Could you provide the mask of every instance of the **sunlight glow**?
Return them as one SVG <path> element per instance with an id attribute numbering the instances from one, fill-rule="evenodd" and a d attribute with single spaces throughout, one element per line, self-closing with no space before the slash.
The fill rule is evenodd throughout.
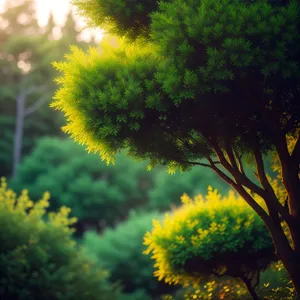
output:
<path id="1" fill-rule="evenodd" d="M 80 39 L 89 41 L 94 36 L 96 41 L 98 42 L 102 39 L 103 35 L 103 31 L 99 29 L 98 30 L 94 29 L 86 28 L 85 29 L 86 23 L 83 18 L 77 15 L 75 7 L 71 5 L 71 0 L 34 0 L 36 3 L 37 16 L 38 20 L 38 24 L 42 27 L 47 24 L 50 13 L 53 13 L 55 23 L 60 27 L 63 26 L 66 20 L 67 13 L 72 9 L 77 20 L 77 29 L 83 29 L 83 30 L 80 36 Z M 0 12 L 3 10 L 4 0 L 0 0 Z M 59 38 L 60 34 L 59 28 L 57 28 L 55 34 L 57 34 L 57 38 Z M 13 0 L 16 6 L 19 2 L 23 2 L 23 0 Z M 26 22 L 23 17 L 27 18 L 21 15 L 20 18 L 23 20 L 19 20 Z M 0 27 L 5 28 L 5 24 L 2 23 Z M 8 1 L 12 0 L 5 0 Z"/>
<path id="2" fill-rule="evenodd" d="M 53 13 L 55 22 L 60 26 L 62 26 L 66 19 L 66 14 L 72 9 L 78 21 L 78 29 L 85 28 L 86 24 L 84 20 L 76 14 L 75 7 L 71 5 L 70 0 L 53 0 L 49 1 L 43 0 L 36 0 L 38 20 L 40 26 L 46 26 L 50 13 Z M 103 36 L 103 31 L 99 30 L 91 29 L 87 28 L 83 30 L 81 35 L 81 39 L 86 40 L 90 40 L 94 35 L 97 41 L 101 40 Z M 59 36 L 59 34 L 61 33 L 57 32 Z"/>

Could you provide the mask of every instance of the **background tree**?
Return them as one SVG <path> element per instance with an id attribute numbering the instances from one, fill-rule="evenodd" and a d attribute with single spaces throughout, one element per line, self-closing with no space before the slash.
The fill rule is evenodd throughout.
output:
<path id="1" fill-rule="evenodd" d="M 154 177 L 154 187 L 149 190 L 149 208 L 154 209 L 158 209 L 162 211 L 167 211 L 172 207 L 177 206 L 181 204 L 180 198 L 183 192 L 183 191 L 193 197 L 199 194 L 202 194 L 206 192 L 209 185 L 213 185 L 222 193 L 226 193 L 229 187 L 217 176 L 211 171 L 199 168 L 193 168 L 191 171 L 183 173 L 177 173 L 171 176 L 163 169 L 157 173 Z"/>
<path id="2" fill-rule="evenodd" d="M 30 155 L 25 158 L 16 177 L 10 182 L 14 190 L 18 192 L 27 187 L 33 200 L 37 201 L 41 193 L 46 190 L 51 191 L 51 210 L 56 210 L 63 205 L 70 207 L 72 210 L 72 215 L 77 217 L 79 221 L 76 226 L 80 233 L 89 226 L 103 230 L 105 226 L 112 226 L 126 218 L 131 209 L 146 208 L 148 200 L 147 195 L 149 189 L 153 188 L 153 178 L 156 174 L 145 171 L 146 163 L 137 163 L 132 159 L 123 155 L 118 155 L 118 163 L 116 167 L 112 166 L 108 166 L 100 160 L 98 155 L 92 154 L 88 154 L 82 146 L 75 144 L 74 141 L 48 137 L 40 139 Z"/>
<path id="3" fill-rule="evenodd" d="M 86 54 L 75 49 L 66 62 L 55 65 L 63 74 L 59 81 L 61 88 L 56 95 L 53 106 L 63 111 L 67 117 L 65 131 L 93 151 L 98 152 L 109 162 L 120 149 L 127 148 L 130 155 L 140 159 L 150 158 L 153 164 L 166 163 L 171 171 L 177 168 L 186 170 L 196 165 L 212 169 L 238 192 L 262 219 L 270 232 L 276 247 L 276 252 L 291 276 L 296 290 L 300 295 L 300 201 L 299 167 L 300 153 L 299 125 L 300 121 L 299 98 L 299 55 L 300 49 L 299 2 L 294 0 L 288 1 L 269 1 L 265 0 L 247 1 L 230 0 L 196 1 L 173 0 L 155 3 L 147 1 L 88 1 L 74 0 L 73 2 L 90 21 L 99 26 L 105 25 L 108 33 L 127 35 L 120 39 L 117 47 L 103 47 L 102 51 L 92 49 Z M 288 210 L 277 198 L 265 172 L 264 155 L 273 151 L 278 155 L 283 182 L 287 195 Z M 253 159 L 259 184 L 252 181 L 246 174 L 242 158 L 245 154 Z M 292 237 L 291 245 L 281 225 L 282 219 L 287 223 Z M 286 136 L 293 136 L 296 142 L 289 152 Z M 259 195 L 264 201 L 267 211 L 255 201 L 253 194 Z"/>
<path id="4" fill-rule="evenodd" d="M 1 132 L 0 136 L 1 140 L 0 149 L 1 175 L 15 175 L 23 153 L 29 153 L 37 138 L 42 135 L 62 135 L 59 128 L 62 124 L 62 118 L 60 114 L 50 115 L 48 105 L 54 90 L 53 79 L 56 73 L 51 66 L 52 61 L 63 57 L 62 53 L 69 49 L 70 43 L 79 44 L 77 40 L 78 33 L 75 29 L 75 24 L 70 24 L 70 19 L 74 21 L 71 12 L 68 16 L 66 24 L 67 29 L 63 29 L 64 34 L 60 40 L 47 39 L 55 26 L 52 15 L 45 30 L 38 26 L 35 14 L 35 6 L 33 0 L 28 0 L 12 5 L 6 2 L 6 8 L 1 15 L 2 25 L 0 30 L 1 40 L 1 46 L 0 55 L 1 59 L 0 102 L 1 111 L 0 118 Z"/>

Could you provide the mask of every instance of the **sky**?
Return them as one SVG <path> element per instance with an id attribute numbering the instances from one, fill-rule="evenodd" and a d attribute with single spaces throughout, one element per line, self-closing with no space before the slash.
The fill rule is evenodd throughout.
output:
<path id="1" fill-rule="evenodd" d="M 60 26 L 64 24 L 66 17 L 66 15 L 71 8 L 75 7 L 70 4 L 70 0 L 35 0 L 36 4 L 37 13 L 38 21 L 40 26 L 46 26 L 50 12 L 53 12 L 55 22 Z M 86 29 L 83 33 L 83 38 L 88 40 L 91 35 L 91 33 L 95 34 L 98 40 L 102 39 L 103 34 L 100 30 Z M 86 26 L 85 25 L 84 19 L 78 16 L 77 16 L 78 20 L 78 26 L 82 27 Z M 4 2 L 4 0 L 0 0 L 0 9 Z M 14 1 L 18 2 L 18 0 L 7 0 L 10 1 Z"/>

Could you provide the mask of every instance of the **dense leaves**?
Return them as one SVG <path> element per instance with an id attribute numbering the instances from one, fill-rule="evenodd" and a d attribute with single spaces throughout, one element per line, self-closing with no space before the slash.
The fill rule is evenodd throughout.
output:
<path id="1" fill-rule="evenodd" d="M 171 283 L 199 284 L 203 279 L 207 279 L 212 275 L 226 275 L 239 278 L 250 275 L 249 273 L 263 270 L 274 258 L 274 250 L 269 232 L 261 220 L 255 213 L 243 200 L 230 191 L 227 197 L 222 197 L 217 191 L 209 188 L 207 196 L 203 197 L 199 195 L 195 197 L 194 201 L 185 194 L 182 198 L 183 206 L 167 215 L 163 222 L 155 221 L 153 231 L 146 234 L 144 243 L 148 246 L 146 254 L 153 254 L 152 258 L 156 261 L 156 270 L 155 274 L 161 280 Z"/>
<path id="2" fill-rule="evenodd" d="M 299 112 L 297 103 L 299 72 L 298 64 L 299 40 L 299 6 L 296 0 L 285 6 L 271 5 L 265 1 L 186 1 L 176 0 L 167 2 L 160 2 L 158 9 L 151 14 L 150 37 L 146 43 L 139 39 L 133 43 L 123 38 L 115 48 L 102 45 L 102 50 L 91 49 L 87 54 L 75 49 L 65 62 L 56 65 L 64 74 L 58 81 L 62 86 L 56 96 L 53 106 L 65 112 L 68 118 L 65 130 L 77 140 L 88 145 L 91 150 L 100 152 L 102 156 L 108 160 L 118 149 L 129 147 L 132 155 L 144 158 L 151 158 L 153 163 L 167 161 L 170 168 L 179 164 L 186 167 L 186 161 L 206 157 L 215 141 L 222 147 L 234 144 L 239 149 L 261 147 L 268 150 L 276 138 L 276 129 L 269 127 L 270 116 L 284 133 L 291 132 L 299 123 Z M 86 13 L 93 13 L 93 9 L 86 6 Z M 260 107 L 265 101 L 268 108 Z"/>
<path id="3" fill-rule="evenodd" d="M 46 214 L 46 210 L 49 205 L 49 194 L 45 193 L 41 200 L 34 204 L 28 197 L 28 191 L 24 190 L 18 198 L 12 190 L 7 189 L 6 182 L 2 178 L 0 189 L 0 299 L 25 300 L 46 299 L 57 300 L 104 299 L 117 299 L 117 295 L 106 280 L 106 272 L 95 267 L 90 260 L 77 249 L 72 238 L 72 231 L 69 227 L 77 220 L 68 217 L 70 209 L 63 207 L 56 213 Z"/>
<path id="4" fill-rule="evenodd" d="M 134 38 L 141 34 L 147 34 L 148 29 L 150 22 L 149 12 L 154 10 L 158 7 L 157 1 L 151 0 L 133 0 L 129 1 L 123 0 L 118 1 L 112 0 L 72 0 L 72 3 L 78 7 L 79 13 L 85 17 L 90 25 L 94 27 L 99 27 L 113 33 L 122 35 L 126 34 Z"/>
<path id="5" fill-rule="evenodd" d="M 15 190 L 19 191 L 25 187 L 27 187 L 34 200 L 37 200 L 42 191 L 49 190 L 52 196 L 51 205 L 51 209 L 56 209 L 62 205 L 65 205 L 72 208 L 72 214 L 78 218 L 80 222 L 87 222 L 94 226 L 101 220 L 110 225 L 126 217 L 130 209 L 140 207 L 146 204 L 148 190 L 153 186 L 153 177 L 155 173 L 147 172 L 145 163 L 138 163 L 131 159 L 123 155 L 118 155 L 118 160 L 116 166 L 107 166 L 96 154 L 88 154 L 82 146 L 76 144 L 70 140 L 55 138 L 44 138 L 39 140 L 37 146 L 31 154 L 25 158 L 23 163 L 20 167 L 18 174 L 11 183 Z"/>

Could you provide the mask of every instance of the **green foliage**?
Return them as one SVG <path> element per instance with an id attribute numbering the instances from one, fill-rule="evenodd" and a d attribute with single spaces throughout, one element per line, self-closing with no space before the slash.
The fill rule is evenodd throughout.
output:
<path id="1" fill-rule="evenodd" d="M 122 0 L 118 1 L 112 0 L 72 0 L 72 3 L 77 6 L 80 14 L 86 18 L 89 24 L 93 27 L 99 27 L 113 33 L 120 35 L 126 34 L 132 37 L 136 37 L 140 34 L 145 34 L 150 23 L 149 13 L 157 8 L 157 1 L 151 0 L 134 0 L 130 1 Z"/>
<path id="2" fill-rule="evenodd" d="M 178 173 L 174 174 L 171 176 L 164 170 L 160 171 L 154 178 L 154 188 L 149 191 L 149 206 L 154 209 L 167 210 L 174 206 L 179 206 L 181 203 L 180 198 L 183 191 L 193 197 L 199 194 L 204 194 L 207 190 L 207 186 L 212 185 L 216 188 L 222 193 L 228 191 L 228 187 L 212 170 L 196 167 L 194 167 L 191 171 L 183 173 L 184 174 Z"/>
<path id="3" fill-rule="evenodd" d="M 283 265 L 281 261 L 279 261 L 273 266 L 273 270 L 267 270 L 263 275 L 260 280 L 265 283 L 263 285 L 259 290 L 259 294 L 262 298 L 266 299 L 275 300 L 279 299 L 296 300 L 296 292 L 289 275 Z M 275 268 L 276 272 L 273 272 Z"/>
<path id="4" fill-rule="evenodd" d="M 101 267 L 107 269 L 110 274 L 111 282 L 120 281 L 124 288 L 124 292 L 128 294 L 129 299 L 133 299 L 131 293 L 139 291 L 144 294 L 152 298 L 164 293 L 170 292 L 171 289 L 166 285 L 157 281 L 153 274 L 154 269 L 151 259 L 142 253 L 145 248 L 143 245 L 143 236 L 147 230 L 151 229 L 152 222 L 153 218 L 160 218 L 159 214 L 155 212 L 146 213 L 132 213 L 129 218 L 114 229 L 109 228 L 105 230 L 103 235 L 99 235 L 94 232 L 86 232 L 83 239 L 83 246 L 87 249 L 87 253 L 97 261 Z"/>
<path id="5" fill-rule="evenodd" d="M 191 287 L 191 286 L 180 289 L 172 295 L 165 296 L 164 300 L 194 300 L 199 299 L 203 300 L 224 299 L 230 299 L 234 300 L 243 299 L 248 300 L 252 299 L 250 295 L 248 295 L 246 288 L 239 280 L 228 277 L 229 278 L 223 277 L 219 278 L 214 278 L 210 281 L 201 283 L 198 287 Z M 260 282 L 256 290 L 260 299 L 276 300 L 277 299 L 295 299 L 295 297 L 293 289 L 286 273 L 282 267 L 282 263 L 278 262 L 273 264 L 260 274 Z"/>
<path id="6" fill-rule="evenodd" d="M 116 166 L 108 166 L 102 161 L 98 155 L 92 154 L 88 154 L 82 146 L 76 144 L 70 140 L 54 138 L 48 138 L 40 139 L 31 155 L 27 156 L 19 169 L 18 175 L 10 182 L 17 192 L 26 186 L 35 201 L 42 192 L 46 190 L 51 191 L 52 198 L 51 202 L 51 209 L 56 209 L 62 205 L 65 205 L 72 208 L 72 213 L 81 221 L 87 221 L 91 223 L 97 224 L 100 219 L 105 220 L 107 224 L 112 225 L 114 222 L 127 216 L 128 212 L 131 208 L 145 206 L 147 198 L 147 191 L 153 186 L 152 179 L 155 173 L 147 172 L 145 163 L 138 163 L 122 154 L 118 155 L 118 160 Z"/>
<path id="7" fill-rule="evenodd" d="M 45 193 L 41 200 L 34 204 L 28 197 L 28 191 L 24 190 L 18 198 L 12 190 L 7 189 L 6 182 L 2 178 L 0 190 L 0 299 L 22 300 L 49 299 L 53 300 L 110 299 L 118 299 L 114 291 L 106 280 L 106 272 L 95 267 L 87 257 L 78 250 L 72 238 L 72 229 L 68 228 L 77 220 L 68 217 L 70 209 L 63 207 L 56 213 L 46 213 L 46 209 L 49 205 L 49 194 Z"/>
<path id="8" fill-rule="evenodd" d="M 186 287 L 181 289 L 173 295 L 169 295 L 162 299 L 165 300 L 205 300 L 224 299 L 239 300 L 237 299 L 249 300 L 251 299 L 247 294 L 245 287 L 241 285 L 242 284 L 235 279 L 229 279 L 225 278 L 219 279 L 215 278 L 207 282 L 203 282 L 201 285 L 196 288 L 190 287 Z"/>
<path id="9" fill-rule="evenodd" d="M 145 235 L 145 243 L 148 247 L 146 254 L 153 254 L 152 258 L 156 261 L 156 270 L 155 275 L 169 283 L 192 284 L 198 285 L 204 279 L 208 280 L 211 275 L 224 275 L 239 278 L 265 269 L 275 258 L 272 240 L 267 229 L 261 220 L 242 198 L 237 197 L 231 190 L 226 198 L 210 188 L 205 198 L 200 195 L 196 196 L 194 201 L 185 194 L 182 198 L 183 206 L 168 215 L 162 223 L 158 221 L 154 222 L 154 228 Z"/>
<path id="10" fill-rule="evenodd" d="M 64 112 L 67 117 L 66 131 L 76 140 L 87 145 L 93 151 L 100 152 L 102 157 L 110 161 L 119 149 L 128 148 L 131 155 L 141 158 L 150 158 L 153 164 L 161 162 L 166 163 L 172 171 L 175 167 L 188 168 L 188 162 L 206 158 L 215 144 L 222 148 L 233 147 L 239 152 L 259 148 L 266 151 L 272 149 L 277 125 L 285 135 L 299 127 L 300 116 L 297 104 L 300 73 L 298 68 L 300 47 L 299 20 L 299 1 L 288 1 L 286 5 L 265 1 L 216 0 L 194 1 L 173 0 L 159 3 L 158 8 L 151 14 L 150 35 L 146 42 L 140 38 L 134 42 L 122 37 L 116 47 L 109 47 L 102 43 L 102 50 L 90 49 L 87 55 L 75 48 L 65 61 L 55 65 L 62 75 L 58 80 L 60 87 L 52 106 Z M 118 27 L 127 30 L 129 26 L 124 25 L 122 11 L 128 11 L 131 17 L 136 1 L 105 1 L 90 1 L 73 1 L 85 14 L 99 24 L 114 17 Z M 144 8 L 147 13 L 152 9 Z M 268 118 L 271 110 L 272 119 Z"/>

